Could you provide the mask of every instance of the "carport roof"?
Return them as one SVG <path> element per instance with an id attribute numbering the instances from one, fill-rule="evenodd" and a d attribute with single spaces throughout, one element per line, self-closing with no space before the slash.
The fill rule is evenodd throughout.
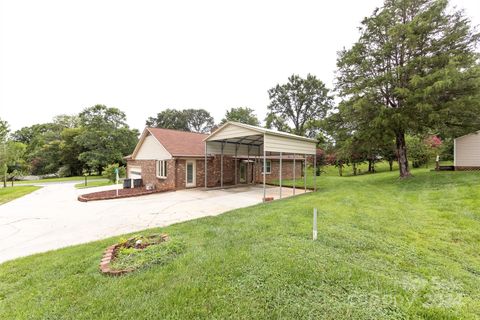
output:
<path id="1" fill-rule="evenodd" d="M 228 121 L 203 140 L 206 141 L 218 141 L 224 139 L 217 139 L 216 136 L 221 132 L 228 126 L 234 126 L 243 128 L 247 130 L 251 131 L 251 135 L 255 135 L 262 136 L 265 134 L 283 137 L 291 139 L 316 143 L 316 140 L 309 138 L 289 133 L 278 131 L 257 126 L 250 125 L 242 123 L 232 121 Z"/>
<path id="2" fill-rule="evenodd" d="M 218 153 L 218 144 L 221 144 L 221 152 L 226 154 L 234 152 L 236 154 L 237 148 L 229 150 L 225 150 L 224 145 L 234 145 L 249 146 L 248 150 L 253 152 L 253 154 L 259 154 L 262 152 L 276 152 L 306 154 L 315 154 L 316 150 L 316 140 L 309 138 L 287 133 L 264 128 L 236 122 L 227 122 L 210 135 L 204 139 L 206 145 L 207 153 Z M 253 151 L 249 148 L 253 147 Z"/>

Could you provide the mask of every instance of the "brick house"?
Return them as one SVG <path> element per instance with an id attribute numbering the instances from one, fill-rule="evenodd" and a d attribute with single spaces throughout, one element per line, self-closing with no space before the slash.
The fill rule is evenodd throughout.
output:
<path id="1" fill-rule="evenodd" d="M 219 154 L 209 152 L 205 157 L 206 139 L 216 134 L 217 130 L 212 135 L 159 128 L 145 128 L 134 151 L 131 156 L 127 157 L 127 178 L 142 179 L 143 185 L 149 185 L 154 186 L 156 190 L 164 191 L 198 187 L 217 187 L 225 185 L 250 184 L 263 183 L 263 157 L 258 153 L 250 153 L 250 148 L 241 150 L 236 154 L 223 154 Z M 270 152 L 265 154 L 266 170 L 265 177 L 266 183 L 276 182 L 280 177 L 280 166 L 282 179 L 303 178 L 305 155 L 285 155 L 280 159 L 279 155 Z M 207 164 L 207 174 L 205 174 L 205 164 Z M 207 176 L 208 184 L 204 183 Z"/>

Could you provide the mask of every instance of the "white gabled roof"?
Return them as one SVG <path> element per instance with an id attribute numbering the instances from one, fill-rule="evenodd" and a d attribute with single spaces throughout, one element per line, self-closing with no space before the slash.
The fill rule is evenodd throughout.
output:
<path id="1" fill-rule="evenodd" d="M 241 122 L 228 121 L 216 130 L 206 138 L 205 137 L 204 141 L 216 141 L 215 137 L 226 128 L 230 126 L 235 126 L 251 131 L 251 135 L 266 134 L 283 137 L 291 139 L 304 141 L 316 143 L 316 140 L 309 138 L 289 133 L 274 130 L 256 126 L 240 123 Z"/>
<path id="2" fill-rule="evenodd" d="M 473 132 L 456 138 L 454 140 L 460 139 L 474 134 L 477 135 L 475 134 L 480 134 L 480 130 Z"/>

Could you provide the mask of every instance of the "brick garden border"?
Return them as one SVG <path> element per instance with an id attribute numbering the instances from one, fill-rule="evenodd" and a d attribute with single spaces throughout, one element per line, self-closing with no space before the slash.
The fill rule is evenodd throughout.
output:
<path id="1" fill-rule="evenodd" d="M 118 276 L 133 272 L 136 269 L 130 268 L 118 270 L 112 270 L 110 267 L 111 262 L 116 258 L 117 251 L 124 245 L 122 243 L 118 243 L 110 246 L 105 250 L 99 265 L 100 270 L 102 274 L 110 276 Z M 160 242 L 164 242 L 170 239 L 167 234 L 161 234 L 160 237 L 163 240 Z M 135 238 L 129 238 L 127 242 L 135 240 Z M 141 249 L 144 249 L 150 245 L 153 245 L 154 243 L 145 246 Z M 155 235 L 149 237 L 155 237 Z"/>
<path id="2" fill-rule="evenodd" d="M 77 200 L 81 202 L 96 201 L 100 200 L 117 199 L 132 197 L 147 195 L 156 193 L 165 192 L 161 190 L 147 190 L 144 188 L 135 188 L 131 189 L 119 189 L 119 196 L 116 195 L 116 190 L 108 190 L 96 192 L 91 193 L 83 194 L 77 197 Z"/>

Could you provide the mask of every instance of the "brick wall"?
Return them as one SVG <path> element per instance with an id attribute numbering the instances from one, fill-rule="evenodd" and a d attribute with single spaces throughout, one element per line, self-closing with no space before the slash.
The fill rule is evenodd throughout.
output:
<path id="1" fill-rule="evenodd" d="M 186 171 L 186 159 L 173 159 L 167 161 L 167 179 L 156 178 L 156 160 L 127 160 L 127 172 L 132 167 L 141 167 L 143 184 L 153 184 L 157 190 L 163 191 L 185 189 Z M 221 185 L 221 156 L 217 155 L 208 159 L 208 187 L 216 187 Z M 232 185 L 235 181 L 235 162 L 232 156 L 224 156 L 224 185 Z M 263 176 L 261 172 L 262 160 L 255 163 L 247 163 L 248 175 L 250 182 L 255 181 L 258 183 L 263 183 Z M 196 159 L 196 187 L 204 187 L 204 160 Z M 272 183 L 279 179 L 279 160 L 272 160 L 271 173 L 266 175 L 266 183 Z M 282 179 L 293 179 L 293 161 L 289 160 L 284 160 L 282 166 Z M 296 179 L 302 179 L 302 161 L 296 161 Z M 237 175 L 238 183 L 240 183 L 240 161 L 237 161 Z"/>
<path id="2" fill-rule="evenodd" d="M 156 173 L 156 160 L 127 160 L 127 174 L 131 167 L 140 167 L 141 169 L 142 181 L 144 186 L 148 184 L 153 184 L 156 190 L 164 191 L 171 190 L 175 190 L 175 177 L 176 175 L 175 160 L 167 160 L 167 179 L 157 178 Z"/>
<path id="3" fill-rule="evenodd" d="M 266 175 L 266 183 L 271 183 L 275 182 L 279 179 L 280 165 L 279 160 L 271 160 L 271 173 Z M 282 179 L 293 179 L 293 160 L 282 160 Z M 263 159 L 255 165 L 255 178 L 257 183 L 263 183 L 263 175 L 262 171 L 263 163 Z M 297 179 L 302 179 L 302 175 L 303 169 L 302 170 L 303 161 L 296 161 L 295 166 L 296 166 L 295 177 Z"/>

